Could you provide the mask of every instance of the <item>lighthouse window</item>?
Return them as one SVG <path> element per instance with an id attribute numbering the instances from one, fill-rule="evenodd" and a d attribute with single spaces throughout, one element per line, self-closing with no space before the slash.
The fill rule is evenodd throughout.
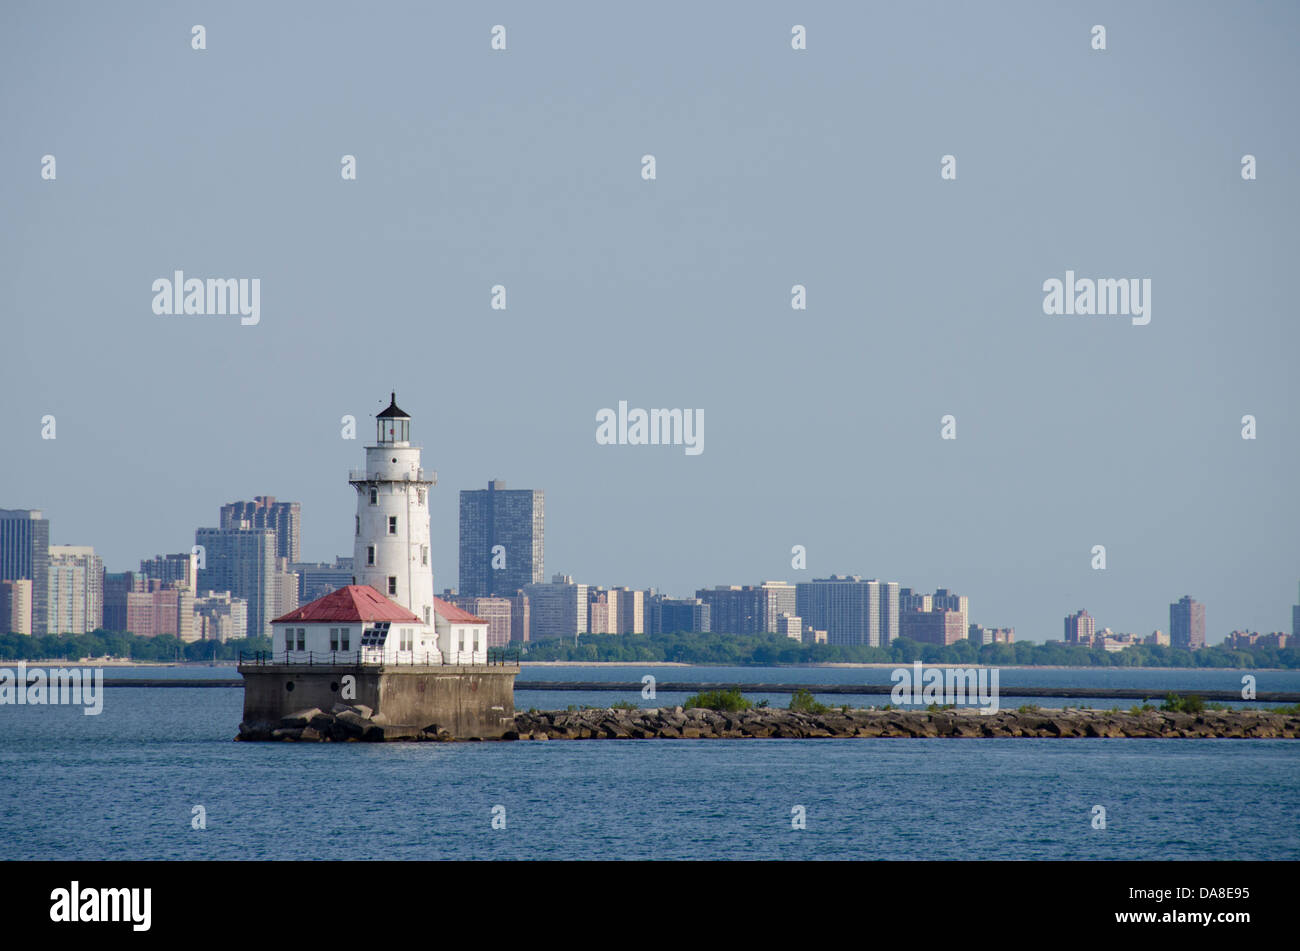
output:
<path id="1" fill-rule="evenodd" d="M 360 520 L 359 515 L 354 517 L 355 519 L 355 535 L 359 537 L 360 531 Z"/>
<path id="2" fill-rule="evenodd" d="M 373 566 L 375 563 L 375 546 L 371 545 L 367 547 L 367 565 Z"/>
<path id="3" fill-rule="evenodd" d="M 397 535 L 397 516 L 390 516 L 388 520 L 388 533 L 391 535 Z"/>
<path id="4" fill-rule="evenodd" d="M 397 580 L 396 576 L 388 576 L 388 595 L 397 595 Z"/>
<path id="5" fill-rule="evenodd" d="M 423 610 L 424 616 L 424 622 L 426 626 L 430 623 L 430 607 L 425 606 Z"/>
<path id="6" fill-rule="evenodd" d="M 421 546 L 421 562 L 422 566 L 427 566 L 428 562 L 428 546 Z"/>
<path id="7" fill-rule="evenodd" d="M 377 504 L 377 489 L 372 487 L 369 492 L 370 498 L 369 500 L 371 505 Z"/>
<path id="8" fill-rule="evenodd" d="M 425 501 L 425 489 L 417 489 L 417 501 L 418 505 L 424 505 Z"/>

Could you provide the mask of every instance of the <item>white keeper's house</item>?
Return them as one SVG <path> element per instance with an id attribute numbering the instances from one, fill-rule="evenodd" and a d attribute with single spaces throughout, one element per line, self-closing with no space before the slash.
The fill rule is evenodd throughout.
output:
<path id="1" fill-rule="evenodd" d="M 433 606 L 434 630 L 425 627 L 421 618 L 367 585 L 348 585 L 272 621 L 273 651 L 275 662 L 313 664 L 384 664 L 421 665 L 486 663 L 488 622 L 435 597 Z"/>
<path id="2" fill-rule="evenodd" d="M 321 664 L 486 664 L 488 622 L 435 597 L 430 554 L 429 489 L 436 484 L 436 472 L 423 470 L 420 449 L 409 442 L 410 418 L 391 397 L 390 406 L 376 416 L 376 444 L 366 447 L 365 469 L 351 472 L 348 480 L 357 493 L 357 512 L 354 523 L 354 582 L 272 621 L 274 661 Z"/>

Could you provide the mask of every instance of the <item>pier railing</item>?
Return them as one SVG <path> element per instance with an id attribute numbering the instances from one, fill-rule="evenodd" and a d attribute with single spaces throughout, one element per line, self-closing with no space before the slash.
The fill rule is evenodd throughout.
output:
<path id="1" fill-rule="evenodd" d="M 354 651 L 239 651 L 238 662 L 241 666 L 276 666 L 280 665 L 313 666 L 519 666 L 519 650 L 509 648 L 488 648 L 484 660 L 465 660 L 460 653 L 447 660 L 441 652 L 398 651 L 386 655 L 382 649 L 364 648 Z"/>

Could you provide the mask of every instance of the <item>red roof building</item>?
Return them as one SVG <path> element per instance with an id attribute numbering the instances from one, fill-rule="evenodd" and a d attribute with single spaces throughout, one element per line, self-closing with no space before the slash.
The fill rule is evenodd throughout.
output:
<path id="1" fill-rule="evenodd" d="M 384 621 L 423 624 L 422 620 L 416 615 L 397 604 L 372 587 L 365 585 L 349 585 L 328 594 L 276 619 L 273 623 L 288 622 L 363 622 Z"/>
<path id="2" fill-rule="evenodd" d="M 478 617 L 440 598 L 434 597 L 434 609 L 437 614 L 449 622 L 460 623 L 485 624 L 490 623 L 486 620 Z"/>

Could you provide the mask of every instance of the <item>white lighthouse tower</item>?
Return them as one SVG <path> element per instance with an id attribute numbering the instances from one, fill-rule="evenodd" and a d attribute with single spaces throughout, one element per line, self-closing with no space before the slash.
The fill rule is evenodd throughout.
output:
<path id="1" fill-rule="evenodd" d="M 402 643 L 381 645 L 386 656 L 396 652 L 403 662 L 442 663 L 435 628 L 435 603 L 430 551 L 429 489 L 436 484 L 436 472 L 421 468 L 421 449 L 409 443 L 410 417 L 396 405 L 394 392 L 389 407 L 377 415 L 376 445 L 366 447 L 366 469 L 350 473 L 349 481 L 357 491 L 354 558 L 354 583 L 370 586 L 422 619 L 423 626 L 409 642 L 394 630 L 394 640 L 401 636 Z"/>

